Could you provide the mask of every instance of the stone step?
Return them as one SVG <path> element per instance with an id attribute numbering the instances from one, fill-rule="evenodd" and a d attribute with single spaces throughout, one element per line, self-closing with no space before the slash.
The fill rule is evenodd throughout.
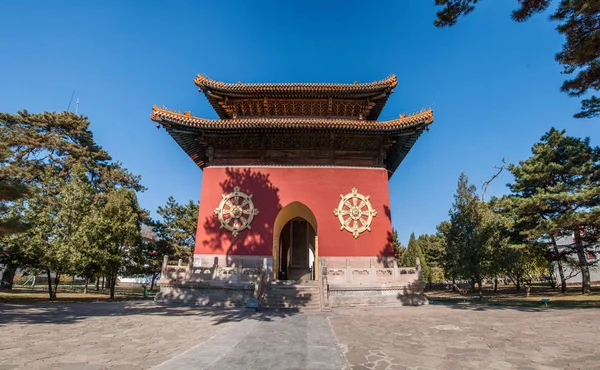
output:
<path id="1" fill-rule="evenodd" d="M 308 304 L 296 304 L 288 303 L 284 304 L 282 303 L 280 304 L 264 303 L 260 306 L 262 307 L 277 308 L 302 308 L 320 310 L 320 306 L 318 303 Z"/>
<path id="2" fill-rule="evenodd" d="M 264 297 L 261 307 L 265 309 L 274 310 L 288 310 L 311 311 L 320 311 L 320 290 L 318 285 L 306 285 L 284 284 L 272 284 L 269 288 Z"/>

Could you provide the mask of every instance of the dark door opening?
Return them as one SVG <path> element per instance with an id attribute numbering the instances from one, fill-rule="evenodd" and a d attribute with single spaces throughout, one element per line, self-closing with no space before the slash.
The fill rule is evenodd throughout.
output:
<path id="1" fill-rule="evenodd" d="M 301 281 L 314 280 L 315 274 L 315 232 L 312 226 L 305 220 L 301 218 L 296 218 L 289 221 L 283 228 L 280 235 L 279 256 L 279 280 L 292 280 Z"/>

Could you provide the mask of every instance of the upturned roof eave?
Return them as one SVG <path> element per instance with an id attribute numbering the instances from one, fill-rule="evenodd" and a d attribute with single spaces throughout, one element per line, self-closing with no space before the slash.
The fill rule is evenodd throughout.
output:
<path id="1" fill-rule="evenodd" d="M 377 120 L 389 97 L 398 83 L 396 76 L 392 74 L 388 78 L 378 81 L 366 83 L 341 84 L 323 83 L 253 83 L 249 84 L 241 83 L 234 84 L 213 80 L 203 75 L 198 75 L 194 81 L 200 92 L 202 92 L 221 119 L 231 118 L 219 103 L 224 99 L 272 98 L 277 99 L 288 99 L 292 98 L 309 99 L 320 99 L 324 98 L 341 99 L 372 99 L 375 105 L 366 119 Z"/>
<path id="2" fill-rule="evenodd" d="M 332 118 L 308 117 L 264 117 L 242 118 L 219 120 L 212 120 L 191 116 L 190 112 L 181 113 L 160 108 L 154 106 L 151 119 L 164 125 L 175 125 L 187 130 L 195 130 L 222 132 L 251 132 L 264 131 L 268 132 L 279 131 L 339 131 L 363 133 L 388 133 L 401 132 L 416 126 L 427 126 L 433 122 L 433 113 L 431 109 L 408 115 L 402 115 L 397 119 L 386 121 L 378 121 Z"/>
<path id="3" fill-rule="evenodd" d="M 345 96 L 367 97 L 373 94 L 387 91 L 391 92 L 397 85 L 397 80 L 396 76 L 392 74 L 388 78 L 378 81 L 366 83 L 341 84 L 327 83 L 243 83 L 226 83 L 214 80 L 202 75 L 197 75 L 194 82 L 203 92 L 210 91 L 225 94 L 229 96 L 242 97 L 287 96 L 321 96 L 326 97 Z"/>

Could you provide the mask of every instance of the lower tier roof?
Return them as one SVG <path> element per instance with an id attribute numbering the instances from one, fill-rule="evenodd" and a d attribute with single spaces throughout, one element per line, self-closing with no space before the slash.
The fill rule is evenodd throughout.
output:
<path id="1" fill-rule="evenodd" d="M 221 120 L 212 120 L 192 116 L 189 112 L 181 113 L 154 106 L 151 119 L 165 127 L 168 132 L 201 169 L 210 165 L 210 159 L 207 153 L 208 148 L 198 138 L 203 135 L 217 134 L 221 135 L 249 133 L 255 134 L 266 133 L 323 133 L 377 136 L 384 137 L 391 144 L 385 147 L 385 159 L 383 164 L 387 169 L 390 177 L 410 150 L 424 129 L 433 122 L 433 113 L 431 109 L 408 115 L 401 115 L 397 119 L 386 121 L 375 121 L 352 119 L 300 117 L 252 117 Z"/>

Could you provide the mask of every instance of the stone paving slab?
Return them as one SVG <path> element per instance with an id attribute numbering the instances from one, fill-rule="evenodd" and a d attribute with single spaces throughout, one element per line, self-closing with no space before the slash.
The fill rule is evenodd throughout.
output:
<path id="1" fill-rule="evenodd" d="M 155 370 L 206 369 L 222 370 L 253 369 L 283 369 L 338 370 L 346 367 L 346 362 L 325 315 L 300 314 L 263 320 L 260 314 L 256 314 L 230 328 L 207 341 L 176 357 L 154 368 Z"/>
<path id="2" fill-rule="evenodd" d="M 109 303 L 54 303 L 30 305 L 0 304 L 0 369 L 137 369 L 145 369 L 160 363 L 209 338 L 216 333 L 239 320 L 235 313 L 224 311 L 204 311 L 181 307 L 166 307 L 147 302 L 113 302 Z"/>
<path id="3" fill-rule="evenodd" d="M 415 369 L 600 369 L 600 347 L 596 344 L 600 336 L 600 309 L 513 308 L 464 305 L 386 308 L 339 309 L 327 314 L 306 314 L 291 312 L 268 312 L 258 313 L 242 310 L 205 310 L 187 307 L 162 306 L 149 303 L 116 302 L 112 303 L 65 303 L 26 305 L 0 304 L 0 369 L 146 369 L 154 367 L 158 369 L 366 369 L 378 370 Z"/>
<path id="4" fill-rule="evenodd" d="M 373 308 L 338 310 L 330 318 L 331 324 L 352 369 L 375 369 L 380 370 L 407 369 L 600 369 L 600 347 L 597 343 L 600 336 L 600 309 L 539 309 L 481 306 L 441 306 L 431 305 L 426 307 Z"/>

